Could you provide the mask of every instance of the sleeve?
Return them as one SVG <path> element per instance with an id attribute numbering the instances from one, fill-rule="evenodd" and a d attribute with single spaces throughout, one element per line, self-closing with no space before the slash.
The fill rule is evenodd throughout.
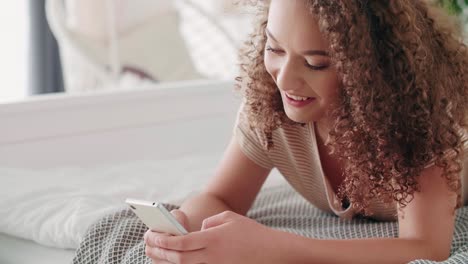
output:
<path id="1" fill-rule="evenodd" d="M 235 139 L 239 145 L 243 153 L 250 159 L 258 165 L 264 168 L 271 169 L 274 167 L 273 164 L 267 154 L 267 151 L 261 146 L 259 138 L 257 134 L 250 126 L 246 117 L 247 114 L 244 109 L 244 103 L 242 103 L 238 112 L 234 128 L 233 133 Z"/>

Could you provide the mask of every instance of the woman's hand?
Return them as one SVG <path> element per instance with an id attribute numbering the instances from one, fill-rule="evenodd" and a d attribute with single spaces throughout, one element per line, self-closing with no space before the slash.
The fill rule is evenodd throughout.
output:
<path id="1" fill-rule="evenodd" d="M 200 231 L 190 233 L 183 236 L 167 236 L 155 235 L 154 232 L 148 233 L 145 241 L 149 247 L 147 253 L 152 259 L 165 260 L 169 263 L 182 264 L 196 264 L 200 263 L 215 264 L 261 263 L 273 263 L 279 259 L 275 252 L 279 252 L 277 246 L 280 240 L 279 233 L 272 229 L 262 225 L 249 218 L 230 211 L 227 211 L 208 218 L 204 220 Z"/>
<path id="2" fill-rule="evenodd" d="M 158 238 L 156 237 L 164 237 L 173 236 L 171 235 L 166 233 L 162 233 L 149 230 L 145 233 L 144 238 L 146 246 L 145 249 L 145 254 L 152 259 L 152 263 L 155 264 L 173 264 L 173 262 L 170 262 L 164 259 L 159 258 L 159 257 L 154 254 L 153 253 L 159 249 L 153 247 L 148 243 L 148 239 L 153 240 Z M 188 222 L 188 218 L 184 212 L 180 210 L 176 209 L 171 211 L 171 213 L 187 231 L 189 226 Z"/>

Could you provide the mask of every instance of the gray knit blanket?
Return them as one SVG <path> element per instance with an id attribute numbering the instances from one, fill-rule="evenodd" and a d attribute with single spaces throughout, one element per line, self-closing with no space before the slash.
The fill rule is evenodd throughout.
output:
<path id="1" fill-rule="evenodd" d="M 262 189 L 247 216 L 266 226 L 311 238 L 326 239 L 341 239 L 383 237 L 395 237 L 399 234 L 397 222 L 378 222 L 363 218 L 348 220 L 341 219 L 334 215 L 323 211 L 313 206 L 292 189 L 288 184 Z M 72 264 L 89 264 L 93 263 L 112 264 L 120 263 L 131 264 L 151 264 L 151 260 L 144 253 L 145 245 L 142 237 L 148 228 L 128 209 L 123 209 L 98 220 L 88 231 L 76 252 Z M 452 245 L 450 258 L 443 262 L 437 262 L 426 260 L 414 260 L 409 264 L 426 264 L 433 263 L 456 264 L 468 263 L 468 205 L 457 211 L 455 231 Z M 169 211 L 178 207 L 171 204 L 165 204 Z"/>

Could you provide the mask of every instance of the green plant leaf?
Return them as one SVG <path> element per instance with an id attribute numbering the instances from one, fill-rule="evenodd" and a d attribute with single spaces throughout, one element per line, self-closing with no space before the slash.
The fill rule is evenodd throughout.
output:
<path id="1" fill-rule="evenodd" d="M 456 15 L 456 16 L 460 15 L 463 11 L 463 9 L 458 5 L 457 0 L 439 0 L 438 3 L 441 6 L 451 15 Z M 468 0 L 464 0 L 466 4 L 467 2 L 468 4 Z"/>

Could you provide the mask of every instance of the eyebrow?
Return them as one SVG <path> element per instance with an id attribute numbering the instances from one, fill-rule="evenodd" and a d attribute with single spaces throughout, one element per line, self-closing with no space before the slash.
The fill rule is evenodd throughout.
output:
<path id="1" fill-rule="evenodd" d="M 311 56 L 316 55 L 325 56 L 329 57 L 329 53 L 323 50 L 308 50 L 302 53 L 305 55 L 307 55 Z M 268 29 L 269 28 L 265 28 L 265 31 L 266 35 L 274 41 L 278 43 L 280 43 L 271 33 Z"/>

